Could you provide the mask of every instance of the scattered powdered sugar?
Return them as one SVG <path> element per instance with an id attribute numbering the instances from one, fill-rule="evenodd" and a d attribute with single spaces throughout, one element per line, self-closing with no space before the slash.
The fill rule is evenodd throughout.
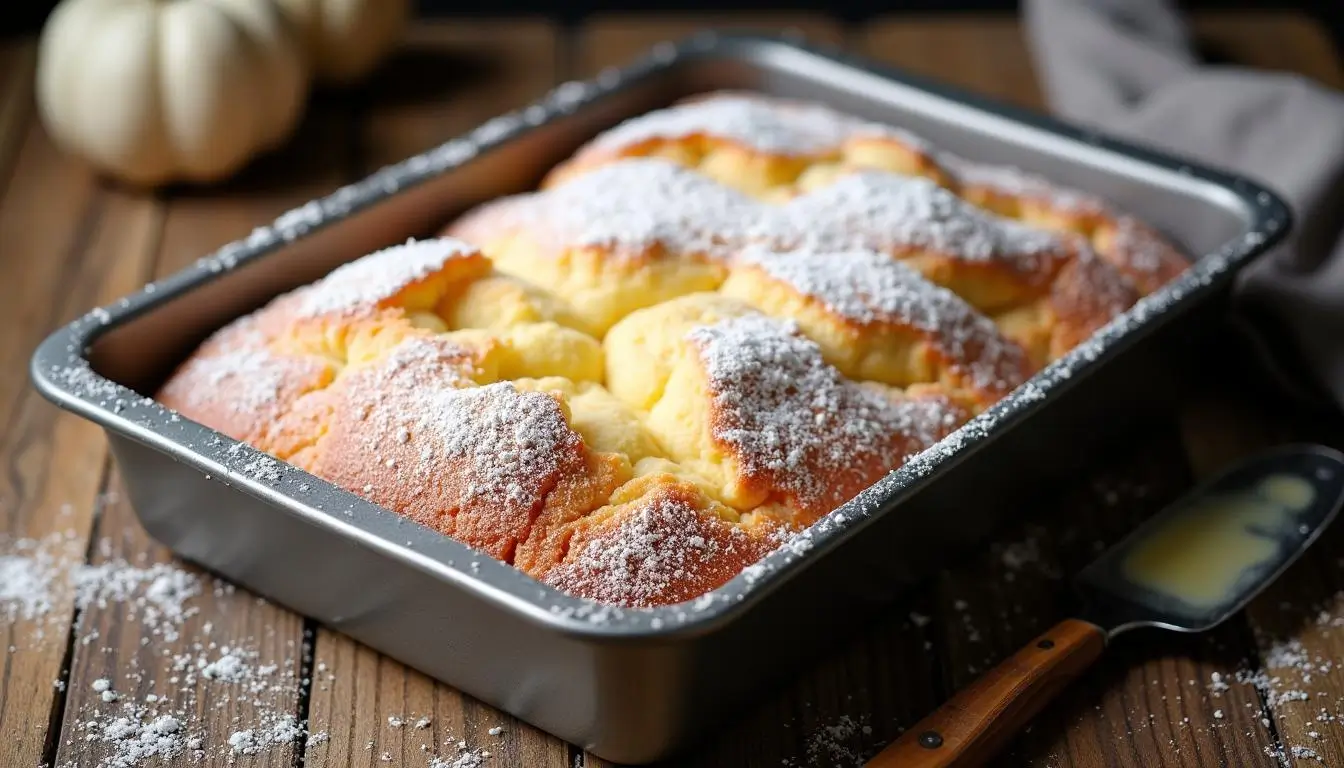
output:
<path id="1" fill-rule="evenodd" d="M 706 136 L 729 141 L 765 153 L 785 155 L 828 154 L 837 151 L 843 142 L 857 136 L 881 136 L 904 140 L 907 144 L 918 145 L 923 143 L 909 134 L 881 124 L 864 121 L 817 104 L 788 101 L 755 94 L 720 93 L 710 97 L 675 105 L 631 118 L 601 135 L 590 144 L 591 150 L 612 151 L 657 139 L 680 139 L 695 136 Z"/>
<path id="2" fill-rule="evenodd" d="M 270 748 L 294 743 L 300 740 L 306 732 L 300 725 L 294 716 L 286 713 L 276 717 L 262 727 L 235 731 L 226 740 L 232 752 L 236 754 L 255 755 Z"/>
<path id="3" fill-rule="evenodd" d="M 858 249 L 885 251 L 911 248 L 930 249 L 960 260 L 975 262 L 1003 262 L 1024 273 L 1037 272 L 1046 256 L 1064 257 L 1063 242 L 1054 234 L 1028 227 L 977 208 L 931 180 L 868 170 L 845 174 L 831 184 L 788 201 L 782 210 L 794 231 L 798 247 L 835 251 Z"/>
<path id="4" fill-rule="evenodd" d="M 54 534 L 41 539 L 0 540 L 0 546 L 10 551 L 0 556 L 0 617 L 7 621 L 23 620 L 43 624 L 49 619 L 63 619 L 65 615 L 53 616 L 60 594 L 73 594 L 74 607 L 79 610 L 119 603 L 127 605 L 132 619 L 140 622 L 154 634 L 167 641 L 176 640 L 181 622 L 196 609 L 187 607 L 186 602 L 201 591 L 199 576 L 168 563 L 137 565 L 115 558 L 92 564 L 82 563 L 82 549 L 77 549 L 77 539 L 71 534 Z"/>
<path id="5" fill-rule="evenodd" d="M 1255 669 L 1238 669 L 1234 677 L 1236 682 L 1255 686 L 1270 704 L 1279 705 L 1294 701 L 1306 701 L 1311 698 L 1310 687 L 1314 677 L 1325 674 L 1337 665 L 1334 661 L 1310 655 L 1300 640 L 1294 638 L 1273 642 L 1263 655 L 1261 668 Z M 1211 692 L 1215 686 L 1210 685 Z"/>
<path id="6" fill-rule="evenodd" d="M 53 366 L 48 370 L 52 380 L 78 396 L 107 408 L 112 408 L 114 412 L 120 412 L 128 403 L 125 397 L 129 392 L 110 380 L 93 371 L 87 360 L 81 358 L 67 365 Z"/>
<path id="7" fill-rule="evenodd" d="M 154 563 L 143 567 L 130 564 L 123 560 L 114 559 L 106 562 L 79 566 L 71 570 L 71 579 L 75 587 L 76 605 L 82 610 L 91 606 L 106 607 L 111 603 L 123 603 L 131 608 L 129 619 L 136 620 L 166 641 L 177 640 L 182 621 L 199 610 L 185 603 L 201 592 L 201 580 L 196 574 L 182 569 L 171 563 Z"/>
<path id="8" fill-rule="evenodd" d="M 429 768 L 479 768 L 485 764 L 486 758 L 485 754 L 474 752 L 465 752 L 454 757 L 434 757 L 429 760 Z"/>
<path id="9" fill-rule="evenodd" d="M 190 750 L 194 752 L 199 749 L 200 738 L 185 729 L 178 718 L 169 714 L 152 715 L 152 710 L 131 708 L 120 716 L 103 720 L 94 720 L 86 722 L 84 739 L 86 743 L 101 743 L 107 747 L 109 754 L 97 763 L 98 768 L 128 768 L 147 763 L 152 759 L 158 762 L 167 762 Z"/>
<path id="10" fill-rule="evenodd" d="M 297 312 L 302 316 L 313 316 L 331 313 L 340 313 L 372 307 L 394 296 L 407 287 L 440 271 L 452 260 L 477 254 L 477 250 L 467 243 L 451 238 L 433 238 L 419 241 L 412 239 L 405 243 L 380 250 L 337 268 L 320 280 L 302 290 Z"/>
<path id="11" fill-rule="evenodd" d="M 751 314 L 692 329 L 687 337 L 698 346 L 711 391 L 714 437 L 736 455 L 744 475 L 762 480 L 808 508 L 828 513 L 834 506 L 836 493 L 853 493 L 847 478 L 897 466 L 908 456 L 934 443 L 956 423 L 956 414 L 935 401 L 894 399 L 843 379 L 833 367 L 825 363 L 818 345 L 801 334 L 792 321 Z"/>
<path id="12" fill-rule="evenodd" d="M 242 650 L 225 647 L 221 649 L 221 655 L 212 661 L 206 662 L 202 659 L 201 666 L 201 675 L 206 679 L 237 683 L 249 678 L 252 673 L 245 659 L 245 654 Z"/>
<path id="13" fill-rule="evenodd" d="M 302 740 L 306 729 L 292 711 L 292 696 L 298 685 L 298 662 L 261 663 L 259 650 L 249 643 L 221 645 L 210 641 L 211 621 L 192 629 L 192 637 L 184 639 L 189 622 L 201 612 L 195 601 L 210 589 L 220 610 L 226 610 L 233 586 L 170 563 L 133 563 L 112 555 L 112 540 L 101 539 L 94 545 L 103 562 L 83 563 L 84 548 L 73 531 L 38 539 L 0 540 L 0 576 L 0 615 L 40 626 L 59 621 L 64 639 L 74 609 L 73 637 L 77 648 L 97 649 L 104 621 L 90 615 L 97 611 L 111 611 L 121 625 L 131 624 L 141 640 L 142 651 L 119 660 L 122 672 L 88 682 L 88 692 L 69 691 L 78 710 L 71 716 L 62 750 L 80 753 L 70 760 L 63 760 L 54 768 L 72 768 L 75 762 L 100 768 L 130 768 L 181 759 L 197 762 L 214 754 L 222 757 L 237 751 L 247 754 Z M 212 707 L 223 706 L 232 700 L 249 707 L 257 721 L 212 745 L 207 743 L 197 702 L 202 686 L 219 687 L 210 693 Z M 93 758 L 75 745 L 88 745 L 98 750 Z M 145 666 L 145 656 L 158 662 Z"/>
<path id="14" fill-rule="evenodd" d="M 1221 673 L 1215 671 L 1211 673 L 1208 688 L 1211 693 L 1218 694 L 1226 691 L 1230 689 L 1230 685 L 1226 681 L 1224 677 Z"/>
<path id="15" fill-rule="evenodd" d="M 11 553 L 0 555 L 0 619 L 7 623 L 36 620 L 52 610 L 53 588 L 63 566 L 81 553 L 77 549 L 77 542 L 70 542 L 71 546 L 58 546 L 64 542 L 60 539 L 40 541 L 31 539 L 20 539 L 10 544 Z"/>
<path id="16" fill-rule="evenodd" d="M 861 768 L 864 762 L 863 749 L 855 744 L 859 736 L 871 735 L 872 729 L 866 716 L 856 719 L 848 715 L 841 715 L 831 723 L 820 725 L 807 736 L 805 743 L 805 753 L 800 760 L 786 758 L 782 764 L 789 767 L 820 766 L 827 768 Z"/>
<path id="17" fill-rule="evenodd" d="M 831 312 L 847 320 L 866 325 L 886 324 L 903 325 L 934 337 L 955 368 L 966 367 L 976 387 L 1011 388 L 1022 381 L 1026 371 L 1025 352 L 1002 337 L 996 325 L 954 293 L 925 279 L 920 273 L 882 253 L 870 250 L 853 250 L 833 252 L 802 250 L 779 252 L 757 246 L 746 249 L 739 257 L 741 263 L 759 267 L 765 274 L 820 302 Z"/>

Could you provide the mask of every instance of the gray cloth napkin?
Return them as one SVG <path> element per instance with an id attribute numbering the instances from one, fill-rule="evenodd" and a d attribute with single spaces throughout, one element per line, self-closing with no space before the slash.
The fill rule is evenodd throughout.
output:
<path id="1" fill-rule="evenodd" d="M 1298 395 L 1330 400 L 1344 408 L 1344 191 L 1344 94 L 1299 76 L 1201 63 L 1193 52 L 1186 27 L 1175 6 L 1165 0 L 1023 0 L 1022 11 L 1035 65 L 1051 108 L 1066 120 L 1247 176 L 1280 193 L 1293 209 L 1296 226 L 1286 243 L 1241 272 L 1234 290 L 1234 310 L 1273 369 Z"/>

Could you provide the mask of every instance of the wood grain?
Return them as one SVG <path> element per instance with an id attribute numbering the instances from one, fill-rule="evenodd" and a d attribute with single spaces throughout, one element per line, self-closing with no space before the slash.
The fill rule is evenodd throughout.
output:
<path id="1" fill-rule="evenodd" d="M 1270 725 L 1276 740 L 1269 754 L 1301 764 L 1338 764 L 1344 760 L 1344 730 L 1337 718 L 1344 700 L 1344 633 L 1343 572 L 1339 553 L 1344 551 L 1344 533 L 1336 524 L 1296 564 L 1245 610 L 1258 648 L 1260 668 L 1269 680 L 1259 692 L 1270 708 Z M 1315 441 L 1337 448 L 1344 447 L 1344 428 L 1337 413 L 1310 415 L 1286 406 L 1286 397 L 1263 382 L 1256 388 L 1257 370 L 1235 370 L 1215 379 L 1182 411 L 1182 427 L 1192 467 L 1199 478 L 1215 474 L 1228 464 L 1267 447 L 1291 441 Z M 1300 74 L 1333 87 L 1344 85 L 1344 66 L 1320 28 L 1296 16 L 1253 15 L 1204 19 L 1196 27 L 1201 37 L 1234 62 Z"/>
<path id="2" fill-rule="evenodd" d="M 865 25 L 856 36 L 855 45 L 865 55 L 923 77 L 935 79 L 1023 107 L 1043 108 L 1043 103 L 1025 43 L 1014 15 L 978 15 L 973 17 L 951 16 L 907 16 L 879 18 Z"/>
<path id="3" fill-rule="evenodd" d="M 571 47 L 540 22 L 460 22 L 414 29 L 404 50 L 358 92 L 321 94 L 296 140 L 225 185 L 142 196 L 97 183 L 80 164 L 58 153 L 34 119 L 29 80 L 8 64 L 31 65 L 31 49 L 0 47 L 0 266 L 4 284 L 24 287 L 0 304 L 0 360 L 23 360 L 44 333 L 79 312 L 130 291 L 148 276 L 152 261 L 168 273 L 281 211 L 350 177 L 437 143 L 567 77 L 585 75 L 706 25 L 776 29 L 801 26 L 814 40 L 841 41 L 843 25 L 804 13 L 682 17 L 602 17 L 580 29 Z M 937 577 L 921 598 L 806 670 L 679 764 L 702 766 L 855 765 L 1071 607 L 1065 576 L 1190 484 L 1188 465 L 1201 476 L 1241 452 L 1297 435 L 1339 444 L 1340 431 L 1320 420 L 1293 421 L 1286 403 L 1235 390 L 1201 397 L 1182 413 L 1180 440 L 1170 419 L 1161 417 L 1152 438 L 1116 455 L 1075 487 L 1045 494 L 993 548 Z M 1344 760 L 1339 721 L 1317 721 L 1320 707 L 1339 714 L 1344 681 L 1334 668 L 1306 679 L 1289 669 L 1278 691 L 1302 689 L 1309 700 L 1275 702 L 1269 714 L 1250 684 L 1211 693 L 1211 674 L 1230 675 L 1290 638 L 1310 657 L 1344 661 L 1343 630 L 1316 617 L 1340 613 L 1342 533 L 1334 532 L 1248 611 L 1249 622 L 1232 623 L 1207 638 L 1136 638 L 1110 650 L 1099 667 L 1035 722 L 997 764 L 1006 766 L 1261 765 L 1286 746 L 1314 749 L 1329 763 Z M 254 646 L 282 679 L 261 707 L 204 683 L 173 689 L 178 706 L 191 706 L 211 748 L 206 764 L 228 762 L 220 741 L 265 710 L 304 713 L 302 672 L 312 669 L 308 715 L 330 741 L 312 740 L 302 756 L 281 748 L 240 764 L 425 765 L 429 755 L 455 756 L 458 742 L 492 753 L 488 766 L 606 765 L 333 633 L 318 630 L 309 666 L 302 620 L 246 594 L 209 591 L 183 636 L 205 637 Z M 132 696 L 165 679 L 164 654 L 182 646 L 144 636 L 121 608 L 89 610 L 75 635 L 101 638 L 72 648 L 68 702 L 57 687 L 70 635 L 71 596 L 58 593 L 52 622 L 0 626 L 0 643 L 10 643 L 0 680 L 0 765 L 36 765 L 45 760 L 91 765 L 98 755 L 80 743 L 79 715 L 93 706 L 91 680 L 124 680 Z M 107 454 L 97 429 L 40 401 L 19 366 L 0 368 L 0 519 L 8 536 L 70 532 L 66 563 L 83 559 L 96 511 L 102 511 L 95 562 L 117 555 L 161 562 L 168 554 L 144 537 L 112 479 L 112 502 L 97 506 Z M 853 46 L 914 71 L 1034 108 L 1042 104 L 1015 21 L 1009 17 L 886 19 L 853 35 Z M 1286 14 L 1201 15 L 1194 25 L 1201 39 L 1228 58 L 1344 84 L 1337 55 L 1317 26 Z M 411 84 L 409 74 L 435 75 Z M 386 717 L 407 719 L 395 729 Z"/>
<path id="4" fill-rule="evenodd" d="M 569 749 L 565 743 L 360 645 L 338 633 L 319 627 L 316 634 L 314 686 L 311 693 L 310 718 L 314 729 L 328 732 L 330 740 L 310 746 L 304 760 L 307 766 L 363 766 L 424 764 L 434 755 L 450 762 L 464 750 L 491 754 L 490 765 L 566 768 L 571 765 Z M 558 83 L 559 35 L 550 24 L 523 20 L 425 25 L 413 30 L 401 52 L 392 58 L 362 95 L 358 159 L 361 173 L 404 158 L 468 130 L 492 116 L 519 107 Z M 406 79 L 422 80 L 414 92 L 405 91 Z M 423 727 L 414 727 L 421 718 L 429 718 Z"/>
<path id="5" fill-rule="evenodd" d="M 1344 696 L 1341 692 L 1344 680 L 1334 668 L 1344 662 L 1344 605 L 1338 600 L 1344 581 L 1338 554 L 1344 550 L 1344 533 L 1337 526 L 1327 530 L 1310 551 L 1245 609 L 1258 649 L 1258 668 L 1266 672 L 1259 695 L 1266 703 L 1275 741 L 1269 754 L 1314 754 L 1330 766 L 1344 759 L 1344 733 L 1334 719 Z M 1182 428 L 1193 468 L 1200 479 L 1215 475 L 1229 465 L 1264 449 L 1287 442 L 1312 441 L 1344 448 L 1344 431 L 1337 418 L 1309 423 L 1267 415 L 1260 405 L 1261 398 L 1238 386 L 1210 386 L 1182 412 Z M 1257 669 L 1256 663 L 1248 663 L 1247 670 Z"/>
<path id="6" fill-rule="evenodd" d="M 182 714 L 182 735 L 201 739 L 201 754 L 185 753 L 198 766 L 227 766 L 238 760 L 228 739 L 236 732 L 262 731 L 300 713 L 298 703 L 305 663 L 302 619 L 174 559 L 166 549 L 149 541 L 137 523 L 118 481 L 113 483 L 92 560 L 94 565 L 128 562 L 145 569 L 155 563 L 169 563 L 200 578 L 201 594 L 188 601 L 194 612 L 167 632 L 135 615 L 145 609 L 132 600 L 90 606 L 81 615 L 75 638 L 65 715 L 66 726 L 55 764 L 62 766 L 98 766 L 113 753 L 108 745 L 83 741 L 87 731 L 77 725 L 97 719 L 106 725 L 112 717 L 129 716 L 128 708 L 145 707 L 144 721 L 157 713 Z M 240 681 L 208 677 L 200 667 L 224 657 L 232 649 L 241 649 L 243 662 L 253 675 Z M 295 763 L 295 744 L 284 742 L 245 758 L 250 765 L 281 767 Z M 106 703 L 93 681 L 106 679 L 119 699 Z"/>
<path id="7" fill-rule="evenodd" d="M 302 618 L 241 589 L 215 583 L 200 570 L 180 562 L 143 530 L 131 506 L 118 494 L 103 512 L 91 561 L 96 565 L 119 560 L 139 565 L 170 563 L 200 577 L 207 586 L 189 604 L 200 612 L 186 619 L 176 636 L 168 637 L 140 618 L 135 601 L 90 606 L 81 616 L 72 655 L 63 739 L 57 764 L 93 766 L 108 753 L 106 744 L 86 744 L 77 726 L 95 713 L 112 715 L 156 697 L 149 710 L 167 713 L 184 712 L 183 732 L 201 740 L 200 765 L 232 765 L 238 758 L 228 740 L 233 733 L 272 728 L 286 715 L 301 719 L 307 645 Z M 136 205 L 161 211 L 161 227 L 152 243 L 156 277 L 167 275 L 297 205 L 337 186 L 350 177 L 350 105 L 326 99 L 317 103 L 288 145 L 258 160 L 229 182 L 211 186 L 165 189 L 160 195 L 135 198 Z M 247 669 L 268 671 L 243 682 L 211 679 L 191 667 L 221 658 L 227 648 L 242 652 Z M 303 742 L 286 740 L 243 758 L 256 765 L 285 766 L 295 763 Z M 92 686 L 99 678 L 110 681 L 123 697 L 109 706 Z M 113 220 L 128 220 L 129 211 L 108 211 Z"/>
<path id="8" fill-rule="evenodd" d="M 365 173 L 433 147 L 471 129 L 502 112 L 522 106 L 556 84 L 561 49 L 556 28 L 545 20 L 521 18 L 505 20 L 458 20 L 418 24 L 410 30 L 397 52 L 378 70 L 362 90 L 362 118 L 358 123 L 360 168 Z"/>
<path id="9" fill-rule="evenodd" d="M 963 688 L 865 765 L 875 768 L 933 768 L 966 764 L 979 765 L 994 761 L 1005 743 L 1015 738 L 1018 730 L 1030 722 L 1059 692 L 1069 686 L 1101 657 L 1107 643 L 1104 630 L 1079 619 L 1066 618 Z"/>
<path id="10" fill-rule="evenodd" d="M 16 537 L 39 541 L 59 536 L 60 544 L 49 549 L 60 569 L 83 561 L 106 460 L 106 445 L 96 426 L 47 404 L 28 383 L 27 360 L 36 344 L 55 327 L 134 288 L 147 275 L 155 229 L 153 213 L 120 196 L 101 191 L 86 167 L 59 152 L 38 122 L 29 119 L 22 133 L 22 144 L 0 203 L 0 259 L 6 298 L 0 302 L 0 368 L 0 554 L 13 550 Z M 0 622 L 0 765 L 35 765 L 50 758 L 59 724 L 60 689 L 74 600 L 63 579 L 52 583 L 50 610 L 32 619 Z M 8 142 L 14 137 L 5 126 L 0 141 Z M 32 115 L 31 107 L 9 107 Z"/>
<path id="11" fill-rule="evenodd" d="M 1078 488 L 1041 502 L 1044 514 L 1017 533 L 1008 532 L 985 563 L 948 572 L 938 579 L 939 608 L 934 618 L 945 630 L 940 643 L 948 690 L 959 690 L 1073 607 L 1064 577 L 1086 565 L 1090 558 L 1185 489 L 1190 483 L 1170 414 L 1156 416 L 1152 439 L 1127 457 L 1118 457 Z M 1140 643 L 1128 638 L 1095 672 L 1061 697 L 998 763 L 1049 766 L 1110 764 L 1115 765 L 1200 764 L 1200 755 L 1220 755 L 1255 761 L 1271 739 L 1259 720 L 1262 712 L 1252 692 L 1238 691 L 1222 702 L 1210 702 L 1205 685 L 1213 674 L 1232 676 L 1240 654 L 1250 650 L 1242 625 L 1190 643 L 1163 638 Z M 1020 106 L 1041 109 L 1044 105 L 1016 19 L 1007 17 L 886 19 L 866 27 L 856 38 L 862 51 L 873 58 Z M 1011 567 L 1029 554 L 1030 568 Z"/>
<path id="12" fill-rule="evenodd" d="M 33 94 L 37 50 L 35 40 L 19 40 L 0 45 L 0 181 L 8 179 L 29 124 L 36 111 Z"/>
<path id="13" fill-rule="evenodd" d="M 775 34 L 793 34 L 814 42 L 829 44 L 842 44 L 845 38 L 845 28 L 841 23 L 825 15 L 799 12 L 779 12 L 737 13 L 722 12 L 678 15 L 652 14 L 628 15 L 603 15 L 586 22 L 577 32 L 572 66 L 574 77 L 589 77 L 606 67 L 624 65 L 661 42 L 678 40 L 707 28 Z"/>

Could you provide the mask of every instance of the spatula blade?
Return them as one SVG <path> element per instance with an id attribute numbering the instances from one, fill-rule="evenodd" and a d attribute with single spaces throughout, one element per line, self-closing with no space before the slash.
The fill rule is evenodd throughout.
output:
<path id="1" fill-rule="evenodd" d="M 1209 629 L 1236 612 L 1291 565 L 1334 519 L 1344 501 L 1344 454 L 1319 445 L 1291 445 L 1265 453 L 1234 466 L 1190 492 L 1145 523 L 1078 574 L 1076 585 L 1085 603 L 1084 617 L 1113 634 L 1136 627 L 1151 626 L 1192 633 Z"/>

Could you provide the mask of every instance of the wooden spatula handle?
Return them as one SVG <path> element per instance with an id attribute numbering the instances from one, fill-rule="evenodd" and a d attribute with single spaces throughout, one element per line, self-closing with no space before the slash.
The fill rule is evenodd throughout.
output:
<path id="1" fill-rule="evenodd" d="M 1003 745 L 1100 656 L 1105 646 L 1105 635 L 1097 626 L 1080 620 L 1069 619 L 1060 623 L 958 693 L 867 763 L 865 768 L 939 768 L 945 766 L 977 766 L 989 762 Z"/>

